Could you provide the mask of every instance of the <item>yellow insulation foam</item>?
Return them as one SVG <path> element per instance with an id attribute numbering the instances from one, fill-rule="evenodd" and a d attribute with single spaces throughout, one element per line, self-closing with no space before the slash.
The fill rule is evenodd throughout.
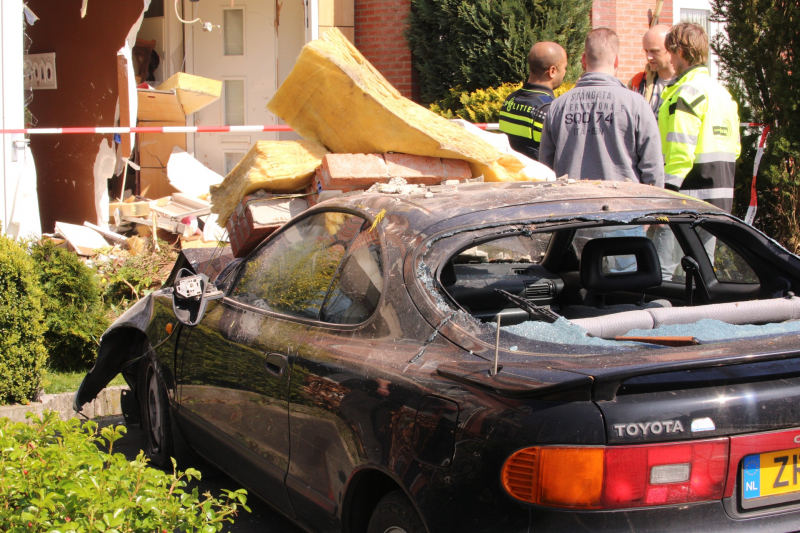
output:
<path id="1" fill-rule="evenodd" d="M 296 192 L 310 185 L 313 174 L 321 164 L 322 157 L 329 152 L 317 142 L 305 141 L 258 141 L 218 186 L 210 186 L 212 211 L 219 215 L 219 225 L 224 227 L 228 219 L 244 196 L 261 189 L 274 193 L 285 193 Z"/>
<path id="2" fill-rule="evenodd" d="M 469 162 L 474 176 L 483 175 L 486 181 L 525 180 L 522 163 L 514 157 L 501 153 L 488 143 L 427 109 L 403 97 L 335 27 L 322 37 L 305 45 L 293 69 L 267 106 L 269 110 L 280 117 L 304 138 L 319 142 L 335 153 L 377 153 L 394 152 L 465 160 Z"/>

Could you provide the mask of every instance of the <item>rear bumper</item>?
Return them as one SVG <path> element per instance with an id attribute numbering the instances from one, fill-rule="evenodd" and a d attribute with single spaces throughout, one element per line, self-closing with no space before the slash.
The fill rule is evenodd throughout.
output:
<path id="1" fill-rule="evenodd" d="M 688 505 L 679 505 L 627 510 L 589 512 L 575 512 L 534 509 L 531 513 L 530 530 L 540 532 L 600 532 L 604 533 L 627 532 L 647 533 L 666 532 L 715 532 L 782 533 L 800 531 L 800 509 L 786 509 L 766 515 L 743 518 L 731 518 L 721 500 Z"/>

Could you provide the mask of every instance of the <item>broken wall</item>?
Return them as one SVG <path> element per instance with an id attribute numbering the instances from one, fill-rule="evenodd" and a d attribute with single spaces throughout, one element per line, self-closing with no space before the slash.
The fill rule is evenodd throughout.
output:
<path id="1" fill-rule="evenodd" d="M 29 54 L 56 52 L 57 90 L 35 90 L 29 107 L 38 128 L 113 126 L 117 110 L 118 88 L 117 55 L 132 27 L 143 13 L 144 0 L 89 0 L 85 18 L 80 18 L 81 0 L 28 0 L 28 5 L 41 19 L 25 30 L 32 41 Z M 32 135 L 31 148 L 37 167 L 40 214 L 43 232 L 52 232 L 56 221 L 81 224 L 85 221 L 100 223 L 96 205 L 96 171 L 110 178 L 116 164 L 115 147 L 112 135 Z"/>

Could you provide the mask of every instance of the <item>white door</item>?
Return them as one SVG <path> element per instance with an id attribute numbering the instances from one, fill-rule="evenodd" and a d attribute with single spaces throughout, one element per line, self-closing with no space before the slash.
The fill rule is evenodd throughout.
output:
<path id="1" fill-rule="evenodd" d="M 36 175 L 32 155 L 22 134 L 2 134 L 2 142 L 0 146 L 0 206 L 0 221 L 3 233 L 16 237 L 25 237 L 41 234 L 36 186 Z M 23 13 L 22 0 L 1 0 L 0 5 L 0 80 L 0 128 L 5 129 L 24 129 L 23 29 Z"/>
<path id="2" fill-rule="evenodd" d="M 709 0 L 673 0 L 673 20 L 677 22 L 683 21 L 696 22 L 705 28 L 709 36 L 709 41 L 713 39 L 715 35 L 723 31 L 722 24 L 709 21 L 711 14 L 711 8 Z M 709 70 L 712 78 L 717 79 L 719 72 L 717 56 L 709 50 Z"/>
<path id="3" fill-rule="evenodd" d="M 215 25 L 210 33 L 203 31 L 198 23 L 186 27 L 187 51 L 187 71 L 196 75 L 224 81 L 221 99 L 198 112 L 193 117 L 196 126 L 241 125 L 276 125 L 276 117 L 265 108 L 277 89 L 277 63 L 276 0 L 206 0 L 202 2 L 185 2 L 185 15 Z M 277 140 L 276 133 L 200 133 L 194 135 L 194 154 L 197 159 L 219 174 L 225 175 L 257 140 Z"/>

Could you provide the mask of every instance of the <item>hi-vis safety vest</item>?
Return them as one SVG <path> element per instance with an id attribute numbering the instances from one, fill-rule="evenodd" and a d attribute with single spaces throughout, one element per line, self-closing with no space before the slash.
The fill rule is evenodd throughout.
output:
<path id="1" fill-rule="evenodd" d="M 666 87 L 662 94 L 663 103 L 659 111 L 658 121 L 665 164 L 665 183 L 666 187 L 709 202 L 731 212 L 733 199 L 735 167 L 741 149 L 739 131 L 738 106 L 727 91 L 710 77 L 707 67 L 700 65 L 689 69 L 672 84 Z"/>
<path id="2" fill-rule="evenodd" d="M 544 119 L 550 104 L 554 99 L 554 94 L 549 88 L 534 84 L 525 83 L 522 88 L 511 94 L 505 101 L 499 113 L 499 130 L 507 134 L 511 148 L 537 161 Z"/>

